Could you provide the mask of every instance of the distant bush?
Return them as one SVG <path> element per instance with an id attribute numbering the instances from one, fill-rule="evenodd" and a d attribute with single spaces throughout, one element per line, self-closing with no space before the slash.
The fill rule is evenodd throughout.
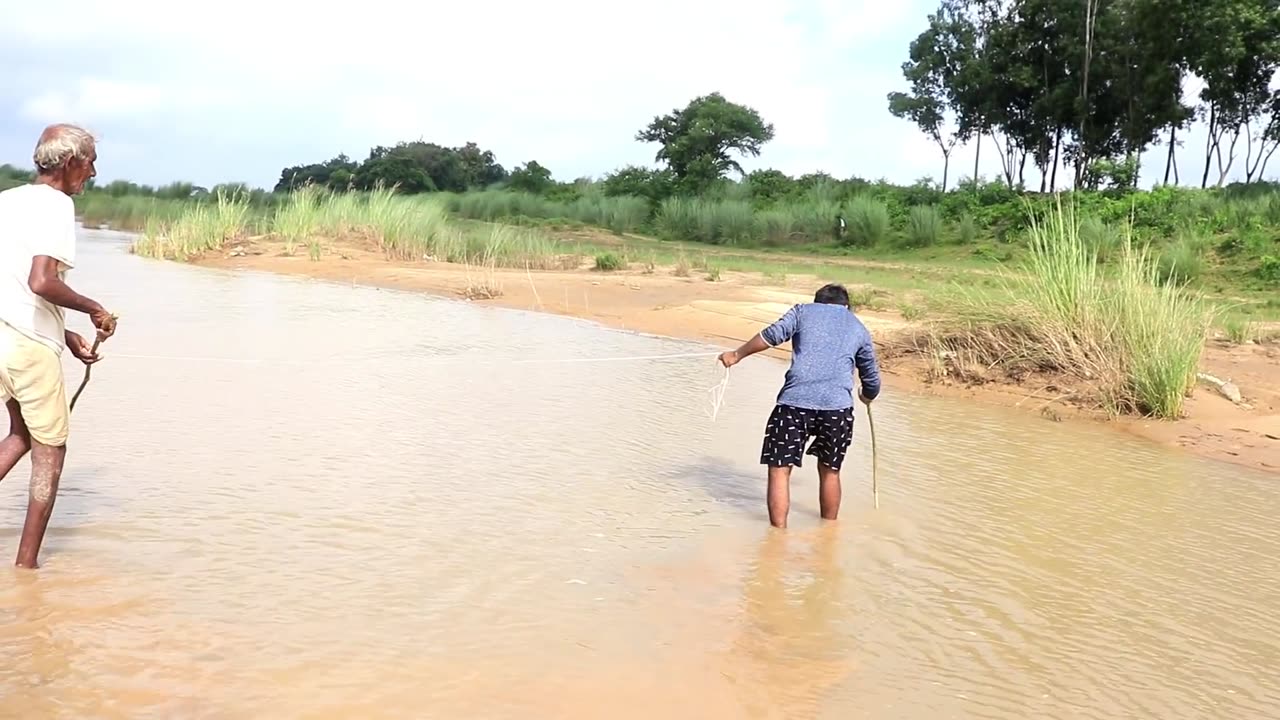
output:
<path id="1" fill-rule="evenodd" d="M 942 219 L 937 209 L 932 206 L 918 206 L 912 208 L 909 215 L 908 230 L 908 237 L 911 245 L 915 247 L 928 247 L 938 243 L 942 234 Z"/>
<path id="2" fill-rule="evenodd" d="M 885 241 L 890 233 L 891 223 L 889 213 L 884 204 L 870 197 L 860 196 L 851 201 L 848 207 L 848 227 L 845 244 L 861 247 L 873 247 Z"/>
<path id="3" fill-rule="evenodd" d="M 594 269 L 599 271 L 610 272 L 620 270 L 625 267 L 625 262 L 622 258 L 615 254 L 611 253 L 603 253 L 596 256 Z"/>

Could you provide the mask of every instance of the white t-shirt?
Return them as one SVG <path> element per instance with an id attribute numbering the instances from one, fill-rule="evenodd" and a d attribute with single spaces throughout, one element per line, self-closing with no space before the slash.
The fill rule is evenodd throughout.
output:
<path id="1" fill-rule="evenodd" d="M 0 320 L 27 336 L 46 345 L 60 355 L 65 347 L 65 322 L 63 309 L 47 301 L 30 290 L 29 281 L 33 258 L 39 255 L 49 256 L 60 262 L 59 274 L 62 278 L 68 269 L 74 267 L 76 248 L 74 203 L 70 197 L 58 190 L 44 184 L 28 184 L 0 192 Z"/>

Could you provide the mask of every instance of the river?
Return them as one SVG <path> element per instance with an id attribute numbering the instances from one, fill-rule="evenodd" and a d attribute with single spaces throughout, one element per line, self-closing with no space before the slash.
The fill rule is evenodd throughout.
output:
<path id="1" fill-rule="evenodd" d="M 24 461 L 0 486 L 0 715 L 5 718 L 873 718 L 1082 718 L 1266 718 L 1280 715 L 1280 491 L 1273 478 L 1149 445 L 1101 427 L 1030 419 L 1027 414 L 887 391 L 876 405 L 882 508 L 872 509 L 867 419 L 859 414 L 839 523 L 819 522 L 814 468 L 797 471 L 790 531 L 767 530 L 758 440 L 785 366 L 757 358 L 735 367 L 719 416 L 711 421 L 707 391 L 721 376 L 711 357 L 595 362 L 581 360 L 712 352 L 704 345 L 607 330 L 589 323 L 426 296 L 260 274 L 221 272 L 131 257 L 123 234 L 83 232 L 72 283 L 122 316 L 74 416 L 68 466 L 37 573 L 10 570 L 25 507 L 28 466 Z M 69 356 L 63 360 L 73 387 L 82 371 Z"/>

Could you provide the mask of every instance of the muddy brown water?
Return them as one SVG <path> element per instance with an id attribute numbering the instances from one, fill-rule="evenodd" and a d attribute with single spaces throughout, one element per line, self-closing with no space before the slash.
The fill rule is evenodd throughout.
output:
<path id="1" fill-rule="evenodd" d="M 705 346 L 611 331 L 587 323 L 415 295 L 254 274 L 221 273 L 131 257 L 121 235 L 85 232 L 75 281 L 123 316 L 74 418 L 69 465 L 38 573 L 11 571 L 26 495 L 25 462 L 0 487 L 0 717 L 11 718 L 1124 718 L 1265 718 L 1280 715 L 1280 493 L 1273 478 L 1148 446 L 1107 430 L 887 391 L 878 405 L 882 510 L 871 509 L 869 443 L 863 416 L 849 464 L 842 520 L 824 527 L 817 519 L 814 469 L 797 474 L 791 531 L 767 532 L 757 443 L 785 366 L 763 359 L 736 367 L 718 421 L 708 419 L 706 389 L 720 379 L 711 358 L 619 363 L 509 363 L 510 358 L 593 358 L 712 351 Z"/>

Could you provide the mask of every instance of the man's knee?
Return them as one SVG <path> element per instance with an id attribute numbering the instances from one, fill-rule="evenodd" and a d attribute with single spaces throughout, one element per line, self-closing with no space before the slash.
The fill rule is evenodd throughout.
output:
<path id="1" fill-rule="evenodd" d="M 11 428 L 8 439 L 20 449 L 24 453 L 32 450 L 32 439 L 29 432 L 25 428 Z"/>

